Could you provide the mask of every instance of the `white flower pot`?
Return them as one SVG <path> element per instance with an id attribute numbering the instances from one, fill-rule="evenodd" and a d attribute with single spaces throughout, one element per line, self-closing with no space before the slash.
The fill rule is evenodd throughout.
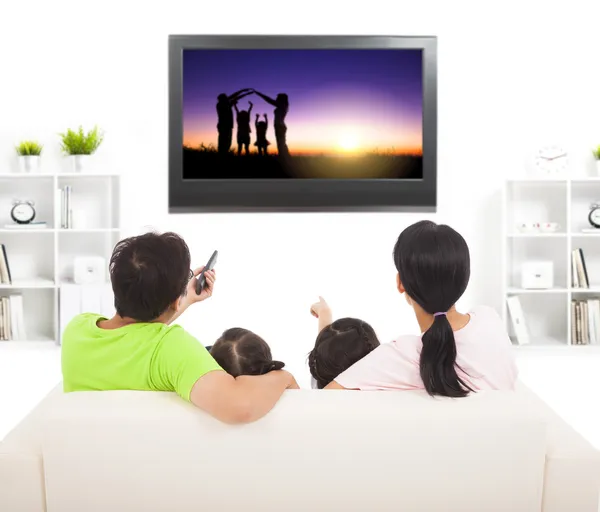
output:
<path id="1" fill-rule="evenodd" d="M 91 164 L 91 155 L 72 155 L 69 157 L 71 160 L 71 168 L 74 173 L 80 173 L 85 172 L 90 170 Z"/>
<path id="2" fill-rule="evenodd" d="M 35 155 L 37 156 L 27 155 L 17 157 L 19 161 L 19 166 L 20 172 L 27 173 L 36 173 L 40 171 L 41 156 Z"/>
<path id="3" fill-rule="evenodd" d="M 600 160 L 596 160 L 595 162 L 596 166 L 596 172 L 597 176 L 600 176 Z"/>

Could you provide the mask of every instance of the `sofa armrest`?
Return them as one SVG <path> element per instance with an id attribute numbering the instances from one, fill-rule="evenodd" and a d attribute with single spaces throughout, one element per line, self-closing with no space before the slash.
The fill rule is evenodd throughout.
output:
<path id="1" fill-rule="evenodd" d="M 41 455 L 20 451 L 17 447 L 3 442 L 0 445 L 0 510 L 14 512 L 46 512 L 43 465 Z"/>
<path id="2" fill-rule="evenodd" d="M 525 385 L 519 383 L 518 390 L 527 402 L 531 410 L 536 412 L 547 423 L 547 443 L 542 512 L 598 512 L 600 501 L 600 452 L 596 449 Z"/>

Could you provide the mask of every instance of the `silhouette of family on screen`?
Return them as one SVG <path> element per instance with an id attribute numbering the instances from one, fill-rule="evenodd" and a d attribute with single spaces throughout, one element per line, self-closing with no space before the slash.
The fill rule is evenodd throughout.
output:
<path id="1" fill-rule="evenodd" d="M 288 95 L 284 93 L 278 94 L 274 99 L 262 93 L 251 88 L 244 88 L 230 95 L 223 93 L 219 94 L 216 105 L 218 120 L 217 128 L 218 132 L 218 153 L 224 155 L 229 154 L 233 140 L 234 119 L 233 110 L 235 110 L 237 130 L 236 136 L 237 148 L 237 154 L 241 155 L 243 150 L 247 156 L 250 151 L 252 129 L 251 128 L 253 103 L 248 101 L 248 110 L 240 110 L 237 105 L 241 99 L 252 94 L 256 94 L 266 102 L 275 107 L 274 114 L 274 130 L 278 155 L 285 158 L 289 156 L 289 150 L 287 146 L 286 137 L 287 128 L 285 122 L 289 107 Z M 268 116 L 265 112 L 262 116 L 257 113 L 254 121 L 256 136 L 255 144 L 259 155 L 267 155 L 270 143 L 267 137 L 269 125 Z"/>

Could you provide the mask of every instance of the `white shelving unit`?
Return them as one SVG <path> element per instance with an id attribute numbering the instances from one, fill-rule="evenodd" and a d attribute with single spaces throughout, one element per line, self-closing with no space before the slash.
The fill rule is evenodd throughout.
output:
<path id="1" fill-rule="evenodd" d="M 40 173 L 34 174 L 0 173 L 0 243 L 5 245 L 12 276 L 12 285 L 0 285 L 0 296 L 23 295 L 24 317 L 28 341 L 0 342 L 0 344 L 29 344 L 33 342 L 59 343 L 59 296 L 61 284 L 72 281 L 74 258 L 78 256 L 103 256 L 108 262 L 114 246 L 120 238 L 121 230 L 120 207 L 120 175 L 113 173 L 60 173 L 56 174 Z M 13 222 L 9 215 L 15 199 L 35 201 L 36 221 L 45 221 L 48 227 L 39 229 L 16 229 L 3 227 Z M 72 186 L 73 229 L 63 229 L 60 225 L 60 196 L 56 191 L 68 185 Z"/>
<path id="2" fill-rule="evenodd" d="M 588 221 L 589 208 L 592 203 L 600 201 L 600 177 L 550 177 L 509 179 L 505 184 L 503 195 L 503 282 L 502 297 L 504 321 L 514 343 L 516 342 L 506 300 L 510 296 L 519 295 L 531 339 L 530 347 L 573 347 L 573 350 L 589 347 L 599 349 L 600 345 L 573 345 L 571 338 L 571 303 L 572 299 L 600 298 L 600 233 L 585 233 L 581 231 L 592 227 Z M 546 290 L 521 289 L 521 264 L 531 260 L 551 260 L 554 265 L 554 288 Z M 577 248 L 583 249 L 590 281 L 590 289 L 573 288 L 571 281 L 571 251 Z M 522 233 L 517 230 L 520 223 L 538 223 L 555 222 L 560 224 L 556 233 Z"/>

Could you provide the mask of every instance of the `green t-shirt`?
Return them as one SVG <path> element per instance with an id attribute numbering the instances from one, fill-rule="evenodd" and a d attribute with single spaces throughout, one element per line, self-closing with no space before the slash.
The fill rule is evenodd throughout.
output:
<path id="1" fill-rule="evenodd" d="M 136 323 L 112 330 L 101 329 L 96 323 L 104 317 L 96 314 L 86 313 L 75 317 L 65 328 L 62 341 L 62 367 L 64 391 L 117 390 L 137 390 L 174 391 L 189 402 L 192 387 L 199 378 L 211 371 L 222 370 L 203 345 L 178 325 L 168 326 L 162 323 Z"/>

